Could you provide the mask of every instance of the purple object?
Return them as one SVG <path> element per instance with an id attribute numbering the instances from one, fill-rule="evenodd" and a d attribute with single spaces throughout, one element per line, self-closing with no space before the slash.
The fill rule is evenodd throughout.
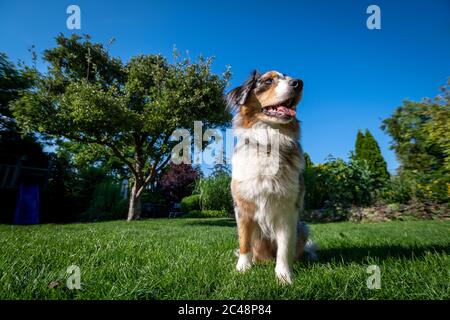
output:
<path id="1" fill-rule="evenodd" d="M 39 224 L 39 184 L 27 184 L 21 183 L 19 190 L 19 195 L 15 212 L 13 220 L 13 224 Z"/>

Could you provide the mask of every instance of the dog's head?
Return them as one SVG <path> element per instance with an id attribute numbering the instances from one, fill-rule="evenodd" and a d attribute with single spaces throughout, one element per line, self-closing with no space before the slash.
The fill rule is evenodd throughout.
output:
<path id="1" fill-rule="evenodd" d="M 301 98 L 303 89 L 303 81 L 299 79 L 295 79 L 276 71 L 270 71 L 261 75 L 255 70 L 246 82 L 242 85 L 230 91 L 227 95 L 227 100 L 228 104 L 231 108 L 235 108 L 244 119 L 248 126 L 250 126 L 258 121 L 262 121 L 271 124 L 286 124 L 295 120 L 296 113 L 295 109 Z"/>

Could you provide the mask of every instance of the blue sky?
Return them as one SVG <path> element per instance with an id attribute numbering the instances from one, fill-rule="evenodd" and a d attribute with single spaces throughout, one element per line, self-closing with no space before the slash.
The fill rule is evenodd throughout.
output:
<path id="1" fill-rule="evenodd" d="M 394 153 L 389 148 L 390 138 L 380 130 L 381 121 L 392 113 L 406 98 L 414 100 L 435 96 L 450 74 L 450 0 L 410 1 L 351 0 L 333 1 L 176 1 L 7 1 L 0 0 L 0 51 L 5 51 L 14 62 L 20 59 L 30 63 L 29 47 L 34 44 L 38 53 L 54 45 L 54 37 L 59 33 L 69 34 L 75 31 L 66 29 L 66 9 L 71 3 L 81 7 L 81 30 L 75 32 L 90 34 L 94 41 L 106 42 L 113 37 L 117 40 L 110 49 L 112 55 L 127 59 L 136 54 L 160 53 L 170 58 L 174 44 L 182 52 L 188 50 L 190 56 L 215 56 L 214 72 L 222 72 L 226 65 L 231 65 L 233 74 L 231 87 L 240 84 L 254 68 L 264 71 L 275 69 L 305 80 L 304 98 L 298 110 L 298 117 L 302 122 L 302 144 L 314 162 L 322 162 L 329 154 L 345 158 L 353 148 L 357 130 L 368 128 L 378 141 L 391 171 L 398 166 Z M 376 3 L 381 9 L 381 30 L 366 29 L 366 7 Z"/>

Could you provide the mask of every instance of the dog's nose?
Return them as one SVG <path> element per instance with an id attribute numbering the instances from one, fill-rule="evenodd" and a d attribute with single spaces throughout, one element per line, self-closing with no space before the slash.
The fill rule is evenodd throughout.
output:
<path id="1" fill-rule="evenodd" d="M 297 88 L 302 89 L 303 87 L 303 81 L 299 79 L 293 79 L 289 81 L 289 85 L 295 88 Z"/>

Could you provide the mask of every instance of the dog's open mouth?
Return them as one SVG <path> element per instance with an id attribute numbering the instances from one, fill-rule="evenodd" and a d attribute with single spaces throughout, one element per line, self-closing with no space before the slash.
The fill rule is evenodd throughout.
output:
<path id="1" fill-rule="evenodd" d="M 287 119 L 295 117 L 296 113 L 296 112 L 293 108 L 292 110 L 293 99 L 289 99 L 277 105 L 267 106 L 262 108 L 262 112 L 266 115 L 273 117 L 284 119 Z"/>

